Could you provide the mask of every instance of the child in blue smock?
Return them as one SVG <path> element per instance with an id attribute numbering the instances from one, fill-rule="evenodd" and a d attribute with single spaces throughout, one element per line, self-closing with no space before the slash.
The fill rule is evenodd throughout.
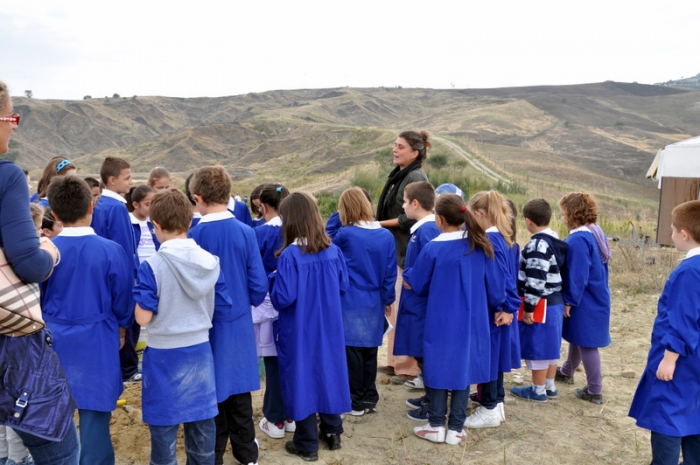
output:
<path id="1" fill-rule="evenodd" d="M 113 463 L 115 459 L 109 429 L 111 414 L 123 389 L 119 360 L 119 347 L 125 343 L 119 328 L 130 328 L 133 323 L 133 308 L 129 308 L 133 283 L 132 261 L 119 244 L 96 235 L 90 226 L 93 208 L 91 190 L 84 180 L 76 176 L 58 176 L 49 184 L 48 195 L 54 216 L 65 225 L 62 233 L 53 240 L 61 255 L 61 261 L 48 280 L 43 283 L 43 317 L 53 334 L 53 344 L 67 377 L 71 392 L 77 404 L 80 419 L 81 465 Z"/>
<path id="2" fill-rule="evenodd" d="M 512 213 L 506 199 L 499 192 L 492 190 L 475 193 L 469 200 L 469 209 L 473 214 L 481 227 L 485 230 L 494 250 L 494 259 L 503 280 L 507 300 L 501 305 L 496 307 L 490 306 L 491 362 L 491 381 L 480 386 L 480 405 L 473 414 L 469 416 L 465 425 L 470 428 L 498 427 L 505 419 L 503 373 L 520 366 L 519 359 L 514 362 L 512 345 L 520 340 L 510 333 L 517 332 L 517 321 L 514 317 L 521 305 L 517 290 L 517 256 L 513 253 L 514 243 L 512 221 Z"/>
<path id="3" fill-rule="evenodd" d="M 553 209 L 545 199 L 531 199 L 524 205 L 523 212 L 527 229 L 533 235 L 523 250 L 519 273 L 519 292 L 523 297 L 523 321 L 519 324 L 521 356 L 532 373 L 532 386 L 512 387 L 510 392 L 515 396 L 538 402 L 546 402 L 548 398 L 554 398 L 558 395 L 555 383 L 556 370 L 560 355 L 564 305 L 562 273 L 565 263 L 568 246 L 564 241 L 559 240 L 557 234 L 549 226 Z M 546 302 L 546 318 L 544 322 L 534 322 L 534 310 L 543 298 Z"/>
<path id="4" fill-rule="evenodd" d="M 280 386 L 278 360 L 273 331 L 273 326 L 277 318 L 278 313 L 267 294 L 262 304 L 252 309 L 258 356 L 263 358 L 265 369 L 265 392 L 263 402 L 263 417 L 259 423 L 259 428 L 270 437 L 274 439 L 284 438 L 286 432 L 294 432 L 295 424 L 293 420 L 289 420 L 285 412 Z M 250 195 L 256 197 L 263 220 L 259 226 L 254 229 L 265 270 L 268 276 L 277 269 L 277 253 L 282 247 L 282 234 L 281 230 L 282 222 L 278 212 L 281 201 L 289 195 L 289 191 L 282 184 L 268 184 Z"/>
<path id="5" fill-rule="evenodd" d="M 135 281 L 138 265 L 138 260 L 133 229 L 124 197 L 128 192 L 133 182 L 131 176 L 130 164 L 126 160 L 116 157 L 108 157 L 103 161 L 100 171 L 100 176 L 105 187 L 94 208 L 91 226 L 97 235 L 118 243 L 130 257 L 132 265 L 132 273 Z M 125 343 L 120 352 L 122 375 L 123 381 L 140 381 L 141 375 L 138 371 L 138 359 L 135 348 L 140 332 L 140 326 L 135 323 L 125 332 Z M 129 311 L 133 311 L 133 302 L 128 302 Z"/>
<path id="6" fill-rule="evenodd" d="M 440 231 L 435 224 L 435 216 L 432 212 L 435 204 L 436 192 L 433 186 L 428 182 L 423 181 L 409 184 L 404 190 L 403 208 L 407 218 L 416 222 L 410 229 L 410 236 L 406 253 L 405 264 L 405 271 L 412 267 L 424 246 L 439 235 Z M 427 295 L 417 295 L 412 289 L 408 289 L 402 286 L 396 323 L 394 343 L 394 355 L 405 355 L 415 358 L 421 371 L 423 370 L 423 340 L 425 309 L 427 302 Z M 405 403 L 414 409 L 406 414 L 409 418 L 415 420 L 426 421 L 428 413 L 427 407 L 428 395 L 409 399 Z M 423 378 L 419 377 L 406 383 L 422 382 Z"/>
<path id="7" fill-rule="evenodd" d="M 465 438 L 464 425 L 471 384 L 487 382 L 491 377 L 489 325 L 491 319 L 489 309 L 503 307 L 505 299 L 504 277 L 493 260 L 493 247 L 473 216 L 467 210 L 461 197 L 453 194 L 444 194 L 439 197 L 435 210 L 437 226 L 443 233 L 425 246 L 411 269 L 404 272 L 404 287 L 410 287 L 419 295 L 427 295 L 428 302 L 425 317 L 424 344 L 424 381 L 430 401 L 428 405 L 428 424 L 413 429 L 418 437 L 434 442 L 445 442 L 451 445 L 459 445 Z M 451 402 L 447 433 L 444 426 L 447 409 L 447 394 L 451 389 Z"/>
<path id="8" fill-rule="evenodd" d="M 568 247 L 566 259 L 567 269 L 564 280 L 564 319 L 562 333 L 563 339 L 569 342 L 568 358 L 554 377 L 568 384 L 573 384 L 575 370 L 582 362 L 586 373 L 587 385 L 582 389 L 576 389 L 574 393 L 576 397 L 597 404 L 604 403 L 602 392 L 602 367 L 599 348 L 606 347 L 611 343 L 609 328 L 611 304 L 608 283 L 608 262 L 611 256 L 606 236 L 596 224 L 598 212 L 597 204 L 591 195 L 586 193 L 569 193 L 562 198 L 559 203 L 562 219 L 570 232 L 566 240 Z"/>
<path id="9" fill-rule="evenodd" d="M 658 303 L 658 313 L 652 330 L 651 343 L 647 364 L 632 402 L 629 415 L 637 420 L 638 426 L 651 430 L 652 465 L 678 464 L 681 449 L 684 464 L 700 464 L 700 351 L 700 250 L 700 201 L 690 201 L 677 206 L 672 210 L 672 241 L 678 250 L 686 253 L 686 257 L 670 275 Z"/>
<path id="10" fill-rule="evenodd" d="M 332 242 L 341 249 L 347 267 L 350 286 L 341 299 L 349 382 L 352 405 L 351 415 L 358 416 L 375 411 L 379 396 L 376 385 L 378 347 L 382 344 L 384 329 L 385 313 L 394 301 L 397 272 L 395 245 L 393 235 L 375 221 L 371 203 L 360 188 L 355 187 L 344 191 L 339 198 L 338 212 L 343 227 L 338 230 Z"/>
<path id="11" fill-rule="evenodd" d="M 222 463 L 227 443 L 230 438 L 234 459 L 243 464 L 256 464 L 258 456 L 258 446 L 255 440 L 251 391 L 260 389 L 257 354 L 251 307 L 260 305 L 263 301 L 269 286 L 253 229 L 236 219 L 226 206 L 230 197 L 231 185 L 230 177 L 222 166 L 200 168 L 191 180 L 190 187 L 192 194 L 203 217 L 189 234 L 202 248 L 220 258 L 220 264 L 233 305 L 229 312 L 214 315 L 210 338 L 215 366 L 217 399 L 219 403 L 219 413 L 216 418 L 217 429 L 216 463 Z"/>
<path id="12" fill-rule="evenodd" d="M 279 257 L 270 295 L 273 305 L 279 312 L 276 336 L 282 394 L 287 415 L 296 421 L 296 429 L 293 440 L 285 444 L 286 451 L 309 461 L 318 460 L 319 432 L 315 414 L 319 414 L 321 436 L 330 450 L 341 449 L 340 434 L 344 431 L 340 414 L 351 409 L 340 294 L 347 291 L 349 284 L 347 270 L 342 253 L 326 236 L 320 214 L 313 198 L 307 194 L 295 191 L 281 203 L 279 213 L 282 218 L 283 248 Z"/>
<path id="13" fill-rule="evenodd" d="M 184 425 L 185 445 L 188 464 L 214 464 L 216 428 L 214 418 L 218 412 L 213 356 L 209 342 L 209 331 L 214 313 L 225 313 L 230 310 L 231 303 L 220 268 L 218 258 L 205 251 L 191 239 L 186 239 L 191 217 L 191 209 L 187 197 L 177 189 L 162 190 L 154 196 L 150 211 L 156 234 L 162 243 L 160 251 L 140 264 L 138 284 L 133 290 L 136 303 L 135 316 L 137 322 L 148 329 L 148 343 L 143 356 L 143 382 L 142 399 L 143 421 L 148 424 L 151 435 L 151 463 L 175 463 L 177 435 L 180 423 Z"/>

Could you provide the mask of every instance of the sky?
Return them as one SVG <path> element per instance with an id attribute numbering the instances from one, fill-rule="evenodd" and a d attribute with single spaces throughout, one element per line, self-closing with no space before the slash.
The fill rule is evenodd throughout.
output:
<path id="1" fill-rule="evenodd" d="M 120 0 L 3 0 L 0 7 L 0 77 L 17 96 L 31 89 L 35 99 L 82 99 L 86 94 L 92 97 L 146 95 L 181 97 L 215 97 L 282 89 L 356 87 L 488 88 L 521 86 L 579 84 L 609 80 L 650 84 L 700 74 L 698 25 L 700 21 L 700 1 L 646 2 L 626 0 L 563 1 L 559 0 L 432 0 L 428 1 L 362 0 L 253 0 L 249 1 L 215 0 Z"/>

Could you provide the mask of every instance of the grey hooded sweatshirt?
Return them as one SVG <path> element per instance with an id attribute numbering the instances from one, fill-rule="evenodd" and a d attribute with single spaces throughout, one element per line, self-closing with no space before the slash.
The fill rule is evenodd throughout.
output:
<path id="1" fill-rule="evenodd" d="M 158 307 L 151 320 L 146 327 L 148 334 L 147 346 L 158 349 L 171 349 L 191 346 L 207 342 L 215 306 L 215 287 L 220 275 L 219 258 L 200 248 L 193 239 L 176 239 L 165 242 L 157 253 L 146 260 L 153 272 L 157 285 Z"/>

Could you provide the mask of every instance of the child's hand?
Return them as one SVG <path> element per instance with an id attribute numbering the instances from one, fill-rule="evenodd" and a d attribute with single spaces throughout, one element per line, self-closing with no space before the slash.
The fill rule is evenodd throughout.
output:
<path id="1" fill-rule="evenodd" d="M 523 312 L 523 319 L 522 321 L 526 324 L 530 325 L 534 323 L 534 312 Z"/>
<path id="2" fill-rule="evenodd" d="M 659 364 L 656 375 L 659 380 L 664 381 L 671 381 L 675 372 L 676 362 L 679 356 L 679 354 L 666 350 L 663 358 Z"/>
<path id="3" fill-rule="evenodd" d="M 392 311 L 392 307 L 390 306 L 385 306 L 385 315 L 388 319 L 391 315 Z"/>
<path id="4" fill-rule="evenodd" d="M 511 324 L 514 315 L 503 311 L 499 311 L 501 312 L 496 313 L 495 318 L 495 322 L 494 322 L 496 326 L 509 325 Z"/>
<path id="5" fill-rule="evenodd" d="M 571 305 L 567 304 L 565 304 L 564 309 L 564 317 L 566 317 L 566 318 L 570 317 Z"/>
<path id="6" fill-rule="evenodd" d="M 409 282 L 403 281 L 403 285 L 404 289 L 408 290 L 412 290 L 412 288 L 410 284 L 407 283 Z"/>

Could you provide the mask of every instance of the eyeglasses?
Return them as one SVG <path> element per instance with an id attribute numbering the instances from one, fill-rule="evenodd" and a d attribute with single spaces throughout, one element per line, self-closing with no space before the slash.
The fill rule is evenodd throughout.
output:
<path id="1" fill-rule="evenodd" d="M 11 114 L 13 115 L 2 117 L 0 117 L 0 121 L 5 122 L 10 122 L 14 124 L 18 125 L 20 121 L 20 115 L 16 113 Z"/>

